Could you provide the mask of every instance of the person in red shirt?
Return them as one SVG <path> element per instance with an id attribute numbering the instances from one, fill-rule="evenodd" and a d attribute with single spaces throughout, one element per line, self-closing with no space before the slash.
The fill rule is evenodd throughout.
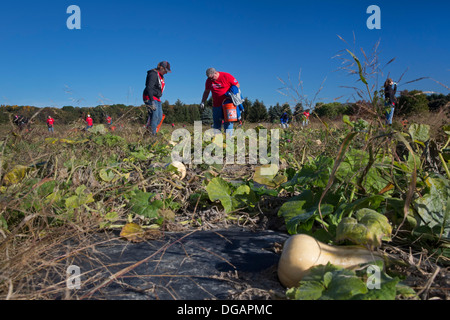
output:
<path id="1" fill-rule="evenodd" d="M 88 114 L 86 119 L 87 125 L 86 130 L 88 130 L 88 129 L 93 127 L 93 120 L 89 114 Z"/>
<path id="2" fill-rule="evenodd" d="M 222 103 L 227 97 L 225 94 L 229 91 L 232 86 L 240 86 L 238 82 L 235 77 L 228 73 L 224 72 L 219 72 L 212 68 L 208 68 L 206 72 L 207 79 L 205 84 L 205 88 L 202 99 L 201 104 L 201 108 L 204 109 L 204 104 L 208 98 L 209 94 L 212 93 L 213 105 L 213 129 L 221 130 L 222 126 L 223 114 Z M 233 122 L 224 122 L 223 125 L 225 130 L 233 129 Z"/>
<path id="3" fill-rule="evenodd" d="M 303 111 L 303 118 L 302 116 L 303 120 L 302 125 L 305 126 L 306 126 L 310 123 L 309 122 L 310 113 L 308 108 L 304 113 Z"/>
<path id="4" fill-rule="evenodd" d="M 112 120 L 111 116 L 107 115 L 106 118 L 108 128 L 109 126 L 110 128 L 112 124 Z"/>
<path id="5" fill-rule="evenodd" d="M 48 131 L 52 133 L 54 133 L 54 119 L 50 116 L 48 116 L 48 118 L 46 122 L 48 127 Z"/>

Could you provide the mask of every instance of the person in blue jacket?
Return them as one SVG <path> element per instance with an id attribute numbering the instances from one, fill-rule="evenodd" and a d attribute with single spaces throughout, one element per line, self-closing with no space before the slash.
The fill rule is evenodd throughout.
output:
<path id="1" fill-rule="evenodd" d="M 284 112 L 281 117 L 280 120 L 282 129 L 283 128 L 288 128 L 289 126 L 289 118 L 286 112 Z"/>

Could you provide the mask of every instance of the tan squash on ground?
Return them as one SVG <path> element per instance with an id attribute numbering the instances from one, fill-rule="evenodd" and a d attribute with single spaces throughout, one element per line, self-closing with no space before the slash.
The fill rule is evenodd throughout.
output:
<path id="1" fill-rule="evenodd" d="M 379 254 L 370 251 L 360 246 L 333 246 L 325 244 L 308 235 L 298 234 L 291 237 L 285 242 L 278 267 L 278 276 L 281 284 L 288 288 L 298 286 L 299 282 L 307 273 L 310 268 L 317 265 L 325 265 L 329 262 L 334 265 L 346 268 L 353 267 L 365 263 L 369 263 L 378 260 L 383 260 Z"/>
<path id="2" fill-rule="evenodd" d="M 177 178 L 181 180 L 183 180 L 186 176 L 186 168 L 184 164 L 178 161 L 174 161 L 170 164 L 177 169 L 178 173 L 173 175 L 173 178 Z"/>

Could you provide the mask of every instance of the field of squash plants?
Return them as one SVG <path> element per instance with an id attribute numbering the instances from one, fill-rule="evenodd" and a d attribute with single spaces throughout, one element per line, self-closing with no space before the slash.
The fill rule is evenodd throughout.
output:
<path id="1" fill-rule="evenodd" d="M 31 132 L 19 132 L 7 125 L 2 130 L 0 145 L 0 239 L 0 298 L 5 299 L 48 299 L 40 295 L 32 276 L 50 266 L 48 261 L 59 262 L 46 257 L 68 239 L 77 236 L 82 240 L 79 246 L 88 246 L 92 235 L 104 232 L 119 232 L 124 241 L 136 242 L 150 238 L 158 232 L 171 231 L 207 230 L 237 225 L 254 230 L 270 229 L 291 234 L 306 233 L 325 243 L 342 245 L 357 244 L 383 253 L 391 259 L 382 265 L 381 290 L 368 292 L 365 282 L 368 274 L 360 270 L 349 270 L 331 265 L 317 267 L 295 287 L 286 291 L 285 299 L 447 299 L 450 281 L 448 273 L 450 253 L 450 125 L 435 128 L 423 123 L 412 123 L 405 127 L 387 127 L 367 120 L 344 117 L 340 122 L 313 121 L 307 128 L 296 124 L 285 130 L 272 124 L 252 125 L 256 128 L 280 129 L 280 160 L 278 170 L 271 175 L 260 175 L 261 165 L 209 164 L 186 164 L 186 175 L 182 180 L 176 168 L 171 165 L 171 128 L 164 126 L 157 138 L 148 136 L 142 128 L 126 123 L 113 133 L 100 124 L 87 132 L 79 132 L 70 127 L 55 127 L 55 134 L 48 133 L 44 127 L 34 126 Z"/>

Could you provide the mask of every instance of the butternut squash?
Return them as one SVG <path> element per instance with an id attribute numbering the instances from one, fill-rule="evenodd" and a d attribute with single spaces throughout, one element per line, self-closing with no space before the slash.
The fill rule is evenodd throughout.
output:
<path id="1" fill-rule="evenodd" d="M 181 180 L 182 180 L 185 178 L 187 171 L 186 173 L 186 168 L 184 164 L 178 161 L 173 161 L 170 165 L 177 169 L 177 173 L 174 173 L 172 176 L 173 179 L 177 178 Z"/>
<path id="2" fill-rule="evenodd" d="M 334 246 L 325 244 L 308 235 L 300 234 L 292 236 L 285 242 L 278 266 L 278 276 L 282 285 L 288 288 L 298 286 L 299 282 L 308 272 L 311 267 L 318 265 L 326 265 L 328 262 L 334 265 L 349 268 L 357 266 L 360 264 L 372 262 L 376 260 L 383 260 L 381 255 L 370 251 L 360 246 Z"/>

